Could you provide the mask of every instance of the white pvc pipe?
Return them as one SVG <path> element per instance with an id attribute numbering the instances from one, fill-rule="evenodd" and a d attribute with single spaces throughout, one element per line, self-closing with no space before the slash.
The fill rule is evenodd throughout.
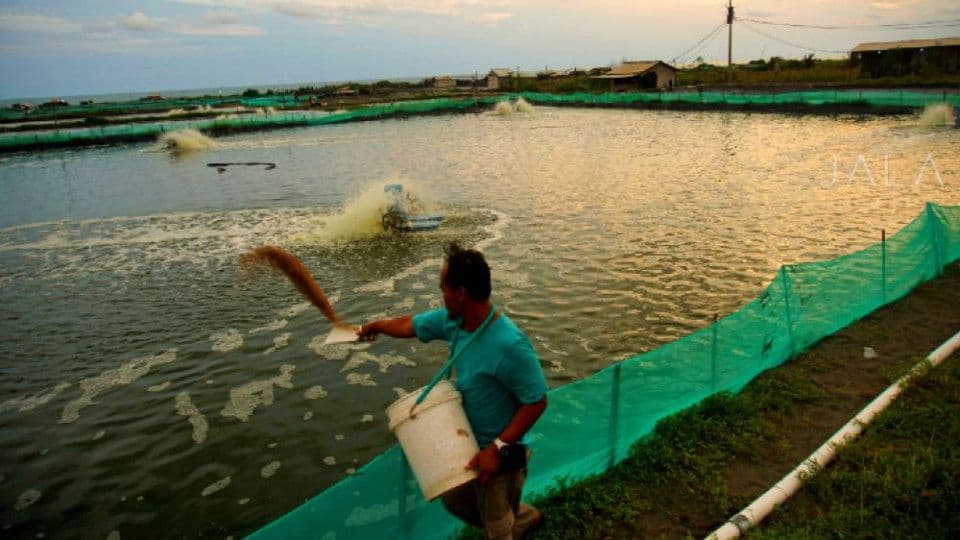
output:
<path id="1" fill-rule="evenodd" d="M 768 515 L 772 510 L 798 491 L 804 482 L 829 463 L 835 456 L 839 447 L 855 439 L 872 420 L 895 400 L 911 379 L 922 375 L 929 369 L 938 365 L 960 348 L 960 331 L 932 352 L 927 358 L 916 365 L 906 374 L 880 394 L 802 463 L 749 505 L 708 536 L 706 540 L 725 540 L 737 538 Z"/>

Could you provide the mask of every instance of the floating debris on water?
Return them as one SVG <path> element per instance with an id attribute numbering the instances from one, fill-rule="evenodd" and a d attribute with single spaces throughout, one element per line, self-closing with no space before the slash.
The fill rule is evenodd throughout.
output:
<path id="1" fill-rule="evenodd" d="M 198 444 L 202 443 L 206 440 L 209 427 L 208 423 L 204 416 L 192 402 L 188 392 L 184 391 L 178 394 L 175 399 L 175 409 L 178 415 L 187 417 L 193 429 L 192 436 L 193 441 Z"/>
<path id="2" fill-rule="evenodd" d="M 379 356 L 364 352 L 360 352 L 353 355 L 350 359 L 340 370 L 340 372 L 348 371 L 356 369 L 368 362 L 372 362 L 378 364 L 380 373 L 386 373 L 391 366 L 396 365 L 404 365 L 410 367 L 415 367 L 416 363 L 400 355 L 386 354 Z"/>
<path id="3" fill-rule="evenodd" d="M 328 456 L 323 459 L 324 464 L 331 466 L 337 465 L 336 464 L 336 458 L 333 456 Z"/>
<path id="4" fill-rule="evenodd" d="M 261 327 L 254 328 L 248 331 L 248 335 L 254 335 L 265 332 L 270 332 L 282 329 L 288 325 L 288 320 L 284 319 L 280 319 L 272 322 L 268 324 Z"/>
<path id="5" fill-rule="evenodd" d="M 42 495 L 41 491 L 34 489 L 29 489 L 19 496 L 15 505 L 15 510 L 19 511 L 27 508 L 35 503 L 40 499 Z"/>
<path id="6" fill-rule="evenodd" d="M 9 410 L 16 410 L 19 412 L 24 412 L 32 410 L 39 406 L 46 404 L 72 384 L 68 382 L 61 382 L 52 388 L 32 395 L 19 398 L 10 399 L 0 404 L 0 414 Z"/>
<path id="7" fill-rule="evenodd" d="M 331 360 L 342 360 L 348 357 L 352 349 L 346 344 L 336 344 L 324 345 L 326 335 L 318 335 L 313 338 L 307 346 L 319 356 Z"/>
<path id="8" fill-rule="evenodd" d="M 308 421 L 312 419 L 314 415 L 315 414 L 311 411 L 307 411 L 303 416 L 302 418 L 304 421 Z"/>
<path id="9" fill-rule="evenodd" d="M 78 419 L 80 410 L 93 404 L 96 397 L 102 393 L 116 387 L 132 383 L 148 373 L 153 367 L 172 362 L 176 359 L 177 349 L 171 349 L 163 353 L 136 359 L 115 369 L 105 371 L 98 376 L 86 379 L 80 381 L 79 385 L 84 394 L 66 405 L 61 416 L 60 423 L 72 423 Z"/>
<path id="10" fill-rule="evenodd" d="M 261 477 L 265 479 L 272 477 L 280 469 L 281 465 L 281 461 L 273 461 L 261 468 Z"/>
<path id="11" fill-rule="evenodd" d="M 304 397 L 309 400 L 313 400 L 320 399 L 327 397 L 328 393 L 321 385 L 317 385 L 311 387 L 304 392 Z"/>
<path id="12" fill-rule="evenodd" d="M 148 387 L 147 390 L 149 392 L 158 392 L 162 391 L 166 389 L 171 385 L 171 381 L 164 381 L 164 382 Z"/>
<path id="13" fill-rule="evenodd" d="M 209 340 L 213 342 L 212 349 L 215 352 L 221 352 L 226 353 L 240 348 L 243 344 L 243 338 L 238 330 L 231 328 L 227 329 L 227 330 L 210 335 Z"/>
<path id="14" fill-rule="evenodd" d="M 222 490 L 228 486 L 231 482 L 231 476 L 228 476 L 219 480 L 205 487 L 201 493 L 202 496 L 206 497 Z"/>
<path id="15" fill-rule="evenodd" d="M 274 337 L 273 342 L 273 346 L 265 350 L 263 354 L 267 355 L 272 353 L 279 349 L 286 347 L 289 344 L 289 340 L 292 334 L 288 332 L 289 333 L 284 333 L 278 336 Z"/>
<path id="16" fill-rule="evenodd" d="M 346 379 L 348 383 L 352 385 L 369 386 L 375 386 L 378 384 L 371 379 L 371 374 L 363 374 L 352 372 L 346 375 Z"/>
<path id="17" fill-rule="evenodd" d="M 222 417 L 235 417 L 243 421 L 247 421 L 254 410 L 260 405 L 269 406 L 274 402 L 274 386 L 287 389 L 292 388 L 292 376 L 295 366 L 290 364 L 285 364 L 280 367 L 280 374 L 275 377 L 258 381 L 254 381 L 230 390 L 230 400 L 221 412 Z"/>

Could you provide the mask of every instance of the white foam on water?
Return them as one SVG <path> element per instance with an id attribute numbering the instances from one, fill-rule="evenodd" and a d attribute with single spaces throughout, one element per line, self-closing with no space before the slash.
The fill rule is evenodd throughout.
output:
<path id="1" fill-rule="evenodd" d="M 356 469 L 351 467 L 352 468 L 347 468 L 345 471 L 346 474 L 351 475 L 355 473 L 356 471 Z"/>
<path id="2" fill-rule="evenodd" d="M 272 378 L 250 382 L 230 390 L 230 399 L 220 414 L 225 417 L 234 417 L 246 422 L 257 407 L 273 405 L 274 399 L 274 386 L 287 389 L 293 388 L 292 377 L 295 366 L 290 364 L 283 364 L 280 368 L 280 374 Z"/>
<path id="3" fill-rule="evenodd" d="M 395 387 L 392 389 L 397 395 L 398 399 L 404 396 L 408 393 L 406 390 L 401 387 Z"/>
<path id="4" fill-rule="evenodd" d="M 368 386 L 375 386 L 378 384 L 371 379 L 371 374 L 363 374 L 351 372 L 346 375 L 347 382 L 351 385 Z"/>
<path id="5" fill-rule="evenodd" d="M 279 319 L 260 327 L 254 328 L 248 331 L 248 335 L 254 335 L 265 332 L 271 332 L 282 329 L 287 326 L 288 322 L 286 319 Z"/>
<path id="6" fill-rule="evenodd" d="M 361 420 L 361 423 L 366 423 L 373 422 L 374 418 L 372 414 L 364 414 Z"/>
<path id="7" fill-rule="evenodd" d="M 38 501 L 42 497 L 42 492 L 36 489 L 29 489 L 21 494 L 18 498 L 14 508 L 18 511 L 26 509 Z"/>
<path id="8" fill-rule="evenodd" d="M 410 289 L 413 290 L 422 290 L 426 288 L 426 284 L 422 282 L 415 282 L 410 284 Z"/>
<path id="9" fill-rule="evenodd" d="M 243 499 L 239 499 L 237 502 L 238 505 L 245 505 L 250 502 L 250 498 L 241 498 Z"/>
<path id="10" fill-rule="evenodd" d="M 105 371 L 95 377 L 81 380 L 79 384 L 82 394 L 79 398 L 68 403 L 64 408 L 61 416 L 60 423 L 72 423 L 78 419 L 80 410 L 93 404 L 97 396 L 114 388 L 130 384 L 147 374 L 155 367 L 172 362 L 176 359 L 178 349 L 171 349 L 160 354 L 138 358 L 127 363 L 115 369 Z"/>
<path id="11" fill-rule="evenodd" d="M 212 351 L 226 353 L 240 348 L 243 344 L 243 337 L 236 329 L 230 328 L 223 331 L 217 332 L 209 336 L 209 340 L 214 343 L 211 347 Z"/>
<path id="12" fill-rule="evenodd" d="M 171 381 L 164 381 L 164 382 L 148 387 L 147 390 L 149 392 L 158 392 L 162 391 L 166 389 L 171 385 Z"/>
<path id="13" fill-rule="evenodd" d="M 105 540 L 121 540 L 121 536 L 118 530 L 112 530 L 108 535 Z"/>
<path id="14" fill-rule="evenodd" d="M 227 476 L 209 485 L 202 490 L 201 495 L 205 497 L 209 496 L 222 490 L 229 486 L 231 482 L 231 476 Z"/>
<path id="15" fill-rule="evenodd" d="M 278 444 L 277 442 L 272 442 L 268 444 L 267 447 L 271 449 L 275 448 L 279 445 Z"/>
<path id="16" fill-rule="evenodd" d="M 343 441 L 345 439 L 345 435 L 341 434 L 336 434 L 335 436 L 335 440 L 339 442 L 339 441 Z"/>
<path id="17" fill-rule="evenodd" d="M 333 456 L 326 456 L 323 460 L 323 462 L 327 465 L 332 466 L 336 465 L 336 458 Z"/>
<path id="18" fill-rule="evenodd" d="M 395 285 L 397 281 L 411 276 L 419 274 L 431 268 L 435 268 L 439 269 L 442 263 L 442 258 L 430 258 L 409 267 L 386 279 L 365 284 L 354 288 L 353 291 L 357 293 L 380 293 L 381 296 L 389 296 L 395 292 Z"/>
<path id="19" fill-rule="evenodd" d="M 415 306 L 415 299 L 411 297 L 407 297 L 402 300 L 393 306 L 393 309 L 399 311 L 408 311 Z"/>
<path id="20" fill-rule="evenodd" d="M 192 434 L 192 438 L 196 444 L 201 444 L 206 440 L 209 427 L 207 420 L 197 407 L 192 402 L 188 392 L 184 391 L 177 394 L 175 401 L 175 409 L 178 415 L 187 417 L 187 418 L 193 429 Z"/>
<path id="21" fill-rule="evenodd" d="M 281 317 L 287 318 L 291 318 L 297 316 L 305 311 L 314 306 L 309 302 L 302 302 L 278 312 Z M 328 301 L 333 302 L 332 298 L 328 298 Z"/>
<path id="22" fill-rule="evenodd" d="M 292 333 L 287 332 L 273 338 L 273 346 L 265 350 L 263 354 L 267 355 L 272 353 L 279 349 L 284 348 L 289 345 L 289 340 L 292 335 Z"/>
<path id="23" fill-rule="evenodd" d="M 278 470 L 280 469 L 281 465 L 281 461 L 273 461 L 261 468 L 261 477 L 265 479 L 269 478 L 275 475 Z"/>
<path id="24" fill-rule="evenodd" d="M 580 344 L 583 349 L 587 352 L 595 352 L 591 349 L 589 345 L 589 341 L 587 338 L 577 335 L 575 335 L 575 337 Z"/>
<path id="25" fill-rule="evenodd" d="M 303 415 L 302 420 L 304 421 L 308 421 L 312 419 L 314 415 L 313 411 L 308 411 Z"/>
<path id="26" fill-rule="evenodd" d="M 327 336 L 323 335 L 317 335 L 308 343 L 307 347 L 314 351 L 315 354 L 329 360 L 341 360 L 345 359 L 350 355 L 351 347 L 346 344 L 335 344 L 325 345 L 324 342 Z"/>
<path id="27" fill-rule="evenodd" d="M 9 399 L 0 404 L 0 413 L 15 409 L 19 412 L 24 412 L 32 410 L 42 405 L 45 405 L 71 385 L 69 382 L 62 382 L 49 389 L 32 395 Z"/>
<path id="28" fill-rule="evenodd" d="M 314 400 L 321 399 L 327 397 L 328 393 L 321 385 L 317 385 L 309 388 L 304 392 L 304 398 L 310 400 Z"/>

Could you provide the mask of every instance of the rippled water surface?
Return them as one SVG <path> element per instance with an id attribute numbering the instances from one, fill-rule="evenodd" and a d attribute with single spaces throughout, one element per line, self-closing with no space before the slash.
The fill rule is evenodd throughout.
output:
<path id="1" fill-rule="evenodd" d="M 552 387 L 589 375 L 617 359 L 653 348 L 706 325 L 714 313 L 728 314 L 757 295 L 780 265 L 831 257 L 865 247 L 909 222 L 928 201 L 960 205 L 960 130 L 919 128 L 915 117 L 865 118 L 538 108 L 533 114 L 437 116 L 223 137 L 218 149 L 175 158 L 142 145 L 6 156 L 0 162 L 0 521 L 2 535 L 101 538 L 116 530 L 124 537 L 237 537 L 265 524 L 353 471 L 392 443 L 383 411 L 401 392 L 424 384 L 446 358 L 444 345 L 382 339 L 366 348 L 322 346 L 329 325 L 277 276 L 241 276 L 235 260 L 245 249 L 267 243 L 282 245 L 302 257 L 345 317 L 355 321 L 428 309 L 441 303 L 437 283 L 442 246 L 453 238 L 485 250 L 494 270 L 494 299 L 530 334 Z M 426 234 L 331 241 L 323 224 L 359 194 L 399 179 L 450 217 L 439 230 Z M 276 162 L 277 168 L 233 167 L 220 174 L 206 162 Z"/>

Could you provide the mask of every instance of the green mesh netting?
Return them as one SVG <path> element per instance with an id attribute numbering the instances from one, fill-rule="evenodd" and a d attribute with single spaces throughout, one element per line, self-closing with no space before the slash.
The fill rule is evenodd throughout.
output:
<path id="1" fill-rule="evenodd" d="M 234 116 L 209 120 L 164 122 L 61 130 L 0 136 L 0 151 L 8 151 L 92 144 L 104 144 L 148 140 L 166 132 L 189 128 L 204 132 L 248 131 L 301 126 L 311 126 L 362 120 L 382 119 L 398 116 L 462 111 L 491 105 L 502 99 L 522 97 L 533 103 L 548 105 L 626 106 L 665 104 L 766 107 L 795 106 L 861 105 L 875 107 L 919 107 L 944 102 L 960 107 L 960 95 L 953 94 L 894 91 L 813 91 L 772 94 L 748 94 L 717 92 L 654 92 L 546 94 L 532 92 L 480 98 L 443 98 L 373 105 L 333 114 L 316 113 L 305 111 L 263 115 Z M 271 96 L 239 100 L 243 105 L 253 107 L 280 106 L 296 104 L 294 96 Z M 143 107 L 168 108 L 177 100 L 166 100 L 163 104 L 150 102 Z M 204 99 L 193 99 L 190 104 L 206 104 Z M 223 100 L 210 98 L 210 104 L 221 104 Z"/>
<path id="2" fill-rule="evenodd" d="M 575 480 L 599 473 L 622 460 L 633 442 L 652 432 L 656 422 L 718 391 L 738 391 L 760 372 L 779 365 L 810 346 L 882 306 L 904 296 L 917 285 L 938 275 L 944 265 L 960 259 L 960 206 L 944 207 L 928 203 L 924 211 L 892 238 L 858 252 L 826 261 L 784 266 L 760 296 L 736 312 L 695 333 L 654 350 L 616 363 L 589 377 L 550 391 L 548 410 L 529 434 L 534 455 L 524 497 L 542 494 L 563 478 Z M 457 532 L 462 524 L 447 514 L 439 502 L 425 503 L 397 445 L 393 447 L 350 476 L 250 536 L 256 539 L 311 537 L 324 539 L 445 538 Z"/>

